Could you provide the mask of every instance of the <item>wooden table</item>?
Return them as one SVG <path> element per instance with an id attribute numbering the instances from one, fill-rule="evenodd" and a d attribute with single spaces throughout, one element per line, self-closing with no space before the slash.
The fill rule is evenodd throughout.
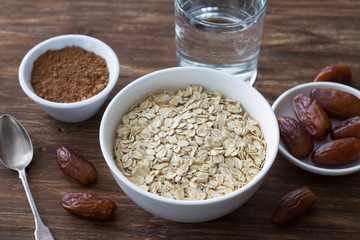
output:
<path id="1" fill-rule="evenodd" d="M 173 0 L 74 1 L 70 0 L 27 1 L 23 0 L 1 0 L 0 5 L 0 114 L 8 113 L 14 116 L 25 126 L 33 141 L 35 151 L 33 161 L 27 169 L 29 183 L 40 214 L 44 222 L 51 230 L 56 239 L 341 239 L 360 239 L 360 173 L 338 177 L 320 176 L 299 169 L 279 154 L 262 187 L 246 204 L 228 215 L 213 221 L 195 224 L 184 224 L 167 221 L 149 214 L 133 203 L 116 184 L 101 154 L 98 137 L 99 124 L 105 107 L 118 91 L 135 79 L 156 70 L 176 66 L 174 35 L 174 17 Z M 337 63 L 349 64 L 355 77 L 350 85 L 360 90 L 360 2 L 353 0 L 303 0 L 299 1 L 269 0 L 266 13 L 259 64 L 259 75 L 254 87 L 266 97 L 270 104 L 284 91 L 299 84 L 310 82 L 324 66 Z M 45 39 L 62 34 L 83 34 L 99 38 L 111 46 L 118 55 L 121 66 L 120 78 L 108 101 L 94 117 L 84 122 L 73 124 L 62 123 L 51 118 L 23 93 L 18 82 L 18 69 L 23 56 L 34 46 Z M 16 172 L 7 169 L 0 165 L 0 239 L 33 239 L 34 225 L 33 217 L 21 183 Z M 59 205 L 62 195 L 69 191 L 87 191 L 107 196 L 116 202 L 118 210 L 114 220 L 106 223 L 83 220 L 70 215 Z M 277 202 L 285 193 L 302 186 L 309 186 L 317 196 L 317 201 L 310 212 L 287 227 L 280 229 L 271 224 L 270 217 Z M 68 180 L 58 168 L 55 158 L 56 148 L 65 145 L 93 163 L 98 171 L 98 180 L 91 187 L 85 187 Z"/>

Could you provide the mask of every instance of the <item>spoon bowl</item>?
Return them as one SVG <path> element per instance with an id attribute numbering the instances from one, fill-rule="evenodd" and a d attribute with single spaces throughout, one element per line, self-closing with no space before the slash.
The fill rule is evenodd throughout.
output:
<path id="1" fill-rule="evenodd" d="M 24 169 L 28 166 L 32 159 L 33 155 L 33 148 L 31 140 L 28 134 L 19 122 L 14 118 L 6 114 L 1 116 L 0 121 L 0 161 L 8 168 L 15 170 L 19 170 Z"/>
<path id="2" fill-rule="evenodd" d="M 5 114 L 0 116 L 0 160 L 7 168 L 18 171 L 19 175 L 24 187 L 31 209 L 33 213 L 36 226 L 34 236 L 35 234 L 35 239 L 50 239 L 48 240 L 54 239 L 50 231 L 43 223 L 39 215 L 28 184 L 25 169 L 31 161 L 33 157 L 33 148 L 32 144 L 31 139 L 26 131 L 22 125 L 13 117 L 7 114 Z"/>

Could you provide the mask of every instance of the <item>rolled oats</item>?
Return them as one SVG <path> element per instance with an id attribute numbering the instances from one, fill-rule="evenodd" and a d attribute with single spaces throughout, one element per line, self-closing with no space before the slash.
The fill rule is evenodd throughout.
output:
<path id="1" fill-rule="evenodd" d="M 238 101 L 223 97 L 220 93 L 204 91 L 201 86 L 187 86 L 182 90 L 176 91 L 154 92 L 149 94 L 145 101 L 134 104 L 128 113 L 123 116 L 121 124 L 117 128 L 114 148 L 115 162 L 120 171 L 132 182 L 144 190 L 164 197 L 181 200 L 197 200 L 210 199 L 228 194 L 239 189 L 249 182 L 258 174 L 262 167 L 265 159 L 266 145 L 258 122 L 245 112 Z"/>

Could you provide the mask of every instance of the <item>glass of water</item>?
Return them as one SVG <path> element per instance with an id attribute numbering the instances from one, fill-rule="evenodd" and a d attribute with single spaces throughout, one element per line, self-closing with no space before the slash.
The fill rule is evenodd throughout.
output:
<path id="1" fill-rule="evenodd" d="M 257 68 L 264 17 L 267 0 L 175 0 L 175 33 L 178 65 L 183 66 L 197 66 L 213 68 L 233 74 L 253 86 L 257 76 Z"/>

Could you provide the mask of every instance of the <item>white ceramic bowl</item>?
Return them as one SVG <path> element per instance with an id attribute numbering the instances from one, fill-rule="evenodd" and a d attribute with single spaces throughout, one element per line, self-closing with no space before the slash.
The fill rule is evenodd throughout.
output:
<path id="1" fill-rule="evenodd" d="M 288 116 L 297 119 L 292 105 L 292 101 L 295 96 L 299 93 L 303 93 L 309 95 L 312 89 L 318 87 L 326 87 L 340 90 L 348 92 L 360 98 L 360 91 L 356 89 L 346 85 L 337 83 L 327 82 L 310 82 L 295 87 L 288 90 L 279 96 L 272 106 L 275 113 L 276 117 L 283 116 Z M 329 168 L 316 166 L 312 161 L 310 155 L 306 158 L 300 160 L 292 156 L 287 150 L 282 141 L 280 141 L 279 148 L 280 153 L 287 159 L 294 164 L 299 167 L 307 171 L 318 174 L 323 175 L 333 176 L 350 174 L 355 172 L 360 171 L 360 159 L 352 163 L 348 164 L 344 166 L 333 168 Z M 327 142 L 331 140 L 329 136 L 327 138 L 320 140 L 314 141 L 314 149 Z M 331 118 L 330 117 L 333 127 L 340 123 L 342 121 Z"/>
<path id="2" fill-rule="evenodd" d="M 166 219 L 179 222 L 199 222 L 211 220 L 222 216 L 234 210 L 240 206 L 252 196 L 260 186 L 264 180 L 266 175 L 273 163 L 277 154 L 279 140 L 278 125 L 274 114 L 270 106 L 263 96 L 252 87 L 243 82 L 242 80 L 227 74 L 212 69 L 193 67 L 176 67 L 155 72 L 142 77 L 134 81 L 120 91 L 109 104 L 102 118 L 100 129 L 100 144 L 103 155 L 115 179 L 127 196 L 141 207 L 151 213 Z M 144 100 L 147 94 L 157 90 L 159 91 L 184 89 L 187 85 L 201 85 L 205 90 L 221 92 L 225 96 L 238 100 L 246 111 L 259 121 L 262 130 L 267 144 L 266 160 L 262 169 L 258 175 L 249 183 L 239 190 L 227 195 L 213 199 L 193 201 L 181 200 L 174 200 L 152 194 L 141 189 L 127 179 L 119 170 L 116 166 L 114 161 L 113 148 L 116 128 L 120 123 L 121 117 L 128 112 L 129 107 L 139 100 Z"/>
<path id="3" fill-rule="evenodd" d="M 46 40 L 38 44 L 27 53 L 20 64 L 19 73 L 19 81 L 22 88 L 26 95 L 41 107 L 44 111 L 57 120 L 65 122 L 78 122 L 86 120 L 96 114 L 107 98 L 118 80 L 119 77 L 120 67 L 118 59 L 114 51 L 107 45 L 103 42 L 95 38 L 83 35 L 63 35 Z M 73 46 L 77 46 L 94 53 L 105 59 L 109 72 L 109 81 L 106 87 L 98 94 L 88 99 L 82 101 L 70 103 L 61 103 L 48 101 L 36 95 L 30 83 L 33 64 L 37 58 L 48 50 L 56 50 Z"/>

